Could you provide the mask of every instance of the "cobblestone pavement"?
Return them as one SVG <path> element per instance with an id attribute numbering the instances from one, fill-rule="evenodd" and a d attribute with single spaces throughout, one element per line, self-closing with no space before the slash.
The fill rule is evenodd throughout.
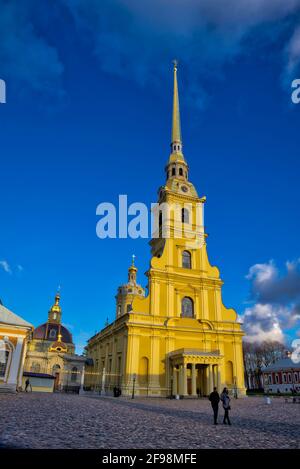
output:
<path id="1" fill-rule="evenodd" d="M 232 426 L 219 424 L 217 427 L 212 424 L 212 411 L 208 399 L 191 400 L 187 399 L 178 401 L 165 399 L 135 399 L 83 396 L 61 394 L 24 393 L 15 395 L 0 395 L 0 447 L 39 448 L 158 448 L 300 448 L 300 404 L 286 403 L 283 398 L 274 398 L 271 405 L 267 405 L 263 398 L 255 397 L 233 400 L 231 414 Z M 219 422 L 222 422 L 223 410 L 220 406 Z"/>

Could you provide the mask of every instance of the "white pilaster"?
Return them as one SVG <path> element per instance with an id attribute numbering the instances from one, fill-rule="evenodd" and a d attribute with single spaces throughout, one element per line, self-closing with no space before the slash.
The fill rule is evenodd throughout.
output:
<path id="1" fill-rule="evenodd" d="M 24 338 L 20 337 L 17 339 L 17 343 L 14 350 L 10 367 L 9 375 L 8 380 L 8 384 L 13 384 L 17 386 L 18 380 L 18 373 L 22 357 L 22 351 Z"/>

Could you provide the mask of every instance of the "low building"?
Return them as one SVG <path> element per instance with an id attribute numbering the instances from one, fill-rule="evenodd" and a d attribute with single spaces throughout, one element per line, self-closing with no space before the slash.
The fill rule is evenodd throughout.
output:
<path id="1" fill-rule="evenodd" d="M 75 346 L 70 331 L 61 323 L 62 315 L 62 311 L 60 305 L 60 296 L 58 292 L 55 297 L 55 302 L 48 312 L 48 321 L 42 324 L 35 329 L 29 341 L 24 368 L 25 371 L 37 374 L 41 373 L 54 376 L 54 391 L 58 390 L 78 392 L 83 382 L 83 378 L 85 361 L 85 357 L 81 356 L 75 354 Z"/>
<path id="2" fill-rule="evenodd" d="M 28 322 L 8 309 L 0 301 L 0 392 L 16 392 L 17 388 L 22 387 L 23 366 L 26 353 L 26 344 L 28 336 L 33 331 L 33 326 Z"/>
<path id="3" fill-rule="evenodd" d="M 283 393 L 300 392 L 300 363 L 293 362 L 291 358 L 285 358 L 279 360 L 273 364 L 269 366 L 262 369 L 264 386 L 264 391 L 272 393 Z"/>
<path id="4" fill-rule="evenodd" d="M 22 387 L 25 391 L 26 387 L 26 382 L 29 382 L 28 391 L 39 392 L 53 392 L 54 390 L 55 377 L 53 375 L 42 373 L 24 372 L 23 375 L 23 380 Z"/>

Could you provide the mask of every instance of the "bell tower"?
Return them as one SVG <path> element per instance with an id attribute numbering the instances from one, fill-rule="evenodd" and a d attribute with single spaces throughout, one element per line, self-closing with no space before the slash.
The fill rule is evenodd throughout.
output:
<path id="1" fill-rule="evenodd" d="M 173 61 L 173 101 L 172 120 L 171 143 L 171 152 L 167 163 L 165 167 L 166 177 L 165 185 L 161 186 L 158 191 L 158 201 L 154 216 L 157 222 L 157 232 L 153 232 L 153 237 L 150 242 L 152 255 L 159 258 L 162 254 L 166 243 L 167 238 L 180 239 L 183 246 L 185 242 L 190 246 L 192 238 L 197 243 L 198 248 L 203 243 L 205 238 L 204 229 L 204 209 L 205 197 L 200 198 L 192 182 L 189 181 L 189 168 L 183 153 L 179 99 L 177 72 L 177 61 Z"/>
<path id="2" fill-rule="evenodd" d="M 139 297 L 144 298 L 145 294 L 145 291 L 143 287 L 137 283 L 137 268 L 135 265 L 135 257 L 133 254 L 132 258 L 132 262 L 128 270 L 128 280 L 127 284 L 121 285 L 118 289 L 116 297 L 116 317 L 118 318 L 123 315 L 130 312 L 132 309 L 132 302 L 135 297 Z"/>

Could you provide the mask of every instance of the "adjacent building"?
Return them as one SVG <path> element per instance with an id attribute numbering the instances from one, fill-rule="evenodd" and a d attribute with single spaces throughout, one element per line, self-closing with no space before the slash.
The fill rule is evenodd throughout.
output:
<path id="1" fill-rule="evenodd" d="M 62 323 L 62 312 L 60 304 L 60 295 L 58 292 L 55 297 L 55 301 L 48 313 L 48 320 L 36 328 L 33 332 L 28 344 L 24 368 L 30 380 L 29 372 L 32 374 L 33 382 L 40 381 L 36 388 L 43 387 L 43 382 L 46 388 L 51 389 L 44 375 L 50 375 L 55 377 L 54 390 L 79 391 L 81 385 L 83 380 L 85 357 L 81 356 L 75 354 L 75 345 L 74 345 L 71 332 Z"/>
<path id="2" fill-rule="evenodd" d="M 152 256 L 147 274 L 147 295 L 137 280 L 137 269 L 134 263 L 129 267 L 128 282 L 118 288 L 116 299 L 116 316 L 114 322 L 89 339 L 86 350 L 92 364 L 87 370 L 85 384 L 87 388 L 110 393 L 115 386 L 121 388 L 123 395 L 134 393 L 143 396 L 161 396 L 180 395 L 184 397 L 209 394 L 215 385 L 220 390 L 225 386 L 240 396 L 245 395 L 242 344 L 243 333 L 235 311 L 223 305 L 221 293 L 223 283 L 218 268 L 209 263 L 206 246 L 207 235 L 204 228 L 204 209 L 205 197 L 200 197 L 190 178 L 189 167 L 183 154 L 180 121 L 177 75 L 177 64 L 174 68 L 174 83 L 171 152 L 165 168 L 166 182 L 158 189 L 157 228 L 150 243 Z"/>
<path id="3" fill-rule="evenodd" d="M 22 383 L 23 369 L 26 352 L 27 340 L 33 330 L 33 326 L 28 322 L 5 307 L 0 300 L 0 392 L 15 392 L 18 388 L 22 387 Z"/>
<path id="4" fill-rule="evenodd" d="M 290 357 L 281 359 L 270 365 L 262 369 L 264 386 L 264 392 L 276 393 L 278 392 L 283 393 L 300 392 L 300 363 L 294 363 Z"/>

